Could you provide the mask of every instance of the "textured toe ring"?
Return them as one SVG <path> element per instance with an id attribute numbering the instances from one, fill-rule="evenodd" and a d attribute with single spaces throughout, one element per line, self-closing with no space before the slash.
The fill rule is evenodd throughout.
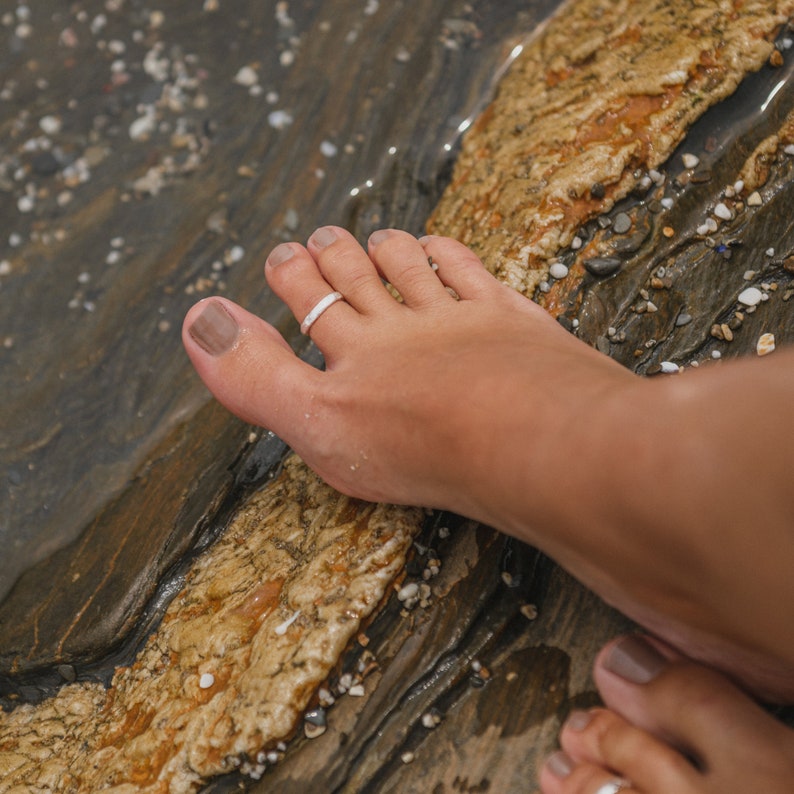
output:
<path id="1" fill-rule="evenodd" d="M 615 778 L 601 785 L 594 794 L 618 794 L 618 792 L 626 791 L 631 788 L 631 784 L 628 780 L 621 778 Z"/>
<path id="2" fill-rule="evenodd" d="M 318 318 L 332 305 L 338 301 L 344 300 L 343 295 L 337 291 L 328 294 L 318 301 L 301 323 L 300 329 L 303 334 L 307 336 L 311 327 Z"/>

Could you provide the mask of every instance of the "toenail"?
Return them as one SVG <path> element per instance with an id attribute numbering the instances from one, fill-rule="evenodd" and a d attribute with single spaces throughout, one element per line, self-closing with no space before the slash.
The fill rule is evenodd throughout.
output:
<path id="1" fill-rule="evenodd" d="M 188 329 L 190 336 L 207 352 L 214 356 L 218 356 L 226 352 L 233 346 L 239 331 L 237 323 L 218 301 L 207 302 L 200 314 Z"/>
<path id="2" fill-rule="evenodd" d="M 322 248 L 326 247 L 332 243 L 337 239 L 337 234 L 331 227 L 322 227 L 314 232 L 311 238 L 311 240 L 317 248 Z"/>
<path id="3" fill-rule="evenodd" d="M 632 683 L 641 684 L 647 683 L 654 679 L 668 664 L 667 660 L 652 646 L 639 635 L 631 635 L 621 639 L 610 648 L 603 663 L 605 669 Z"/>
<path id="4" fill-rule="evenodd" d="M 575 763 L 565 752 L 559 751 L 549 756 L 546 761 L 546 765 L 549 771 L 557 778 L 567 778 L 575 768 Z"/>
<path id="5" fill-rule="evenodd" d="M 435 239 L 437 239 L 438 235 L 426 235 L 418 238 L 418 242 L 423 246 L 429 243 Z"/>
<path id="6" fill-rule="evenodd" d="M 585 729 L 591 722 L 594 716 L 592 712 L 583 710 L 574 710 L 569 715 L 565 723 L 565 727 L 569 728 L 575 731 L 580 731 Z"/>
<path id="7" fill-rule="evenodd" d="M 267 263 L 272 267 L 276 267 L 294 256 L 294 251 L 291 245 L 285 243 L 277 246 L 273 249 L 267 259 Z"/>
<path id="8" fill-rule="evenodd" d="M 370 246 L 374 247 L 385 241 L 389 237 L 393 235 L 392 231 L 387 229 L 379 230 L 372 233 L 369 238 L 368 242 Z"/>

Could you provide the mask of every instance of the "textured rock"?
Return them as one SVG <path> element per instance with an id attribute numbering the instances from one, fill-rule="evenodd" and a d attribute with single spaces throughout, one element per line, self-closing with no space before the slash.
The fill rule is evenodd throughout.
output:
<path id="1" fill-rule="evenodd" d="M 108 690 L 99 684 L 72 684 L 39 706 L 25 705 L 0 718 L 0 792 L 26 785 L 27 790 L 177 792 L 193 791 L 202 779 L 233 769 L 290 736 L 316 689 L 328 676 L 346 646 L 378 604 L 405 562 L 406 552 L 422 521 L 422 511 L 355 502 L 329 489 L 294 456 L 287 460 L 283 475 L 248 501 L 219 541 L 194 564 L 183 589 L 171 603 L 159 627 L 131 666 L 118 669 Z"/>
<path id="2" fill-rule="evenodd" d="M 530 297 L 547 274 L 548 259 L 570 243 L 577 228 L 635 189 L 642 175 L 666 161 L 691 124 L 712 106 L 732 93 L 747 72 L 761 68 L 773 51 L 772 38 L 794 9 L 794 3 L 750 0 L 737 13 L 731 0 L 703 4 L 695 1 L 580 0 L 553 19 L 545 30 L 527 45 L 500 84 L 497 97 L 467 135 L 450 184 L 429 223 L 432 232 L 454 236 L 471 246 L 484 260 L 492 273 Z"/>

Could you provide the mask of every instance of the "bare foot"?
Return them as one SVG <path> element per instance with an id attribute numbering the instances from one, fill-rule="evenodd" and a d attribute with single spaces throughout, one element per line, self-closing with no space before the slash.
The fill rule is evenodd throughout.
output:
<path id="1" fill-rule="evenodd" d="M 281 244 L 269 255 L 265 270 L 268 283 L 301 321 L 323 297 L 337 290 L 345 297 L 325 310 L 309 331 L 324 355 L 327 369 L 323 373 L 298 360 L 277 332 L 259 318 L 218 297 L 202 301 L 187 315 L 183 337 L 194 366 L 217 398 L 236 415 L 274 431 L 335 489 L 363 499 L 452 509 L 487 521 L 496 519 L 491 505 L 493 473 L 510 471 L 504 438 L 521 432 L 536 449 L 541 435 L 550 436 L 543 428 L 563 409 L 568 384 L 544 383 L 544 369 L 570 368 L 565 380 L 581 389 L 575 402 L 607 392 L 635 379 L 627 371 L 576 341 L 535 304 L 496 281 L 466 247 L 447 238 L 425 238 L 424 246 L 407 233 L 391 230 L 374 233 L 367 255 L 346 230 L 328 226 L 312 234 L 307 249 L 296 243 Z M 505 397 L 533 403 L 533 416 L 525 419 L 517 406 L 504 410 Z M 390 282 L 404 300 L 397 302 L 381 280 Z M 506 393 L 505 373 L 510 373 L 516 382 Z M 532 369 L 519 365 L 531 359 Z"/>
<path id="2" fill-rule="evenodd" d="M 265 266 L 266 281 L 302 322 L 326 296 L 338 291 L 345 299 L 331 301 L 307 330 L 326 358 L 325 372 L 301 362 L 273 327 L 224 298 L 209 298 L 190 309 L 183 330 L 184 343 L 196 369 L 216 397 L 236 415 L 276 432 L 330 485 L 357 498 L 447 509 L 481 521 L 539 547 L 613 605 L 692 656 L 725 669 L 766 694 L 794 701 L 794 621 L 769 604 L 794 603 L 791 489 L 787 478 L 794 460 L 774 461 L 762 479 L 753 479 L 753 501 L 735 499 L 750 474 L 738 468 L 733 429 L 751 413 L 757 433 L 742 437 L 746 459 L 769 455 L 769 438 L 781 438 L 778 419 L 763 428 L 767 415 L 791 413 L 794 367 L 783 367 L 784 383 L 764 391 L 763 412 L 752 407 L 751 380 L 739 366 L 736 381 L 722 383 L 718 372 L 651 381 L 636 376 L 567 333 L 539 307 L 495 280 L 465 246 L 444 237 L 416 238 L 394 229 L 374 233 L 366 253 L 341 227 L 323 227 L 304 246 L 289 242 L 274 249 Z M 384 286 L 384 279 L 401 294 L 399 303 Z M 762 526 L 766 539 L 746 531 L 751 526 Z"/>
<path id="3" fill-rule="evenodd" d="M 549 758 L 540 775 L 543 794 L 592 794 L 622 791 L 646 794 L 723 794 L 757 792 L 784 794 L 790 791 L 794 780 L 794 732 L 768 714 L 720 674 L 682 658 L 670 648 L 635 637 L 624 637 L 608 645 L 597 658 L 594 676 L 607 708 L 573 712 L 563 727 L 560 738 L 562 750 Z"/>

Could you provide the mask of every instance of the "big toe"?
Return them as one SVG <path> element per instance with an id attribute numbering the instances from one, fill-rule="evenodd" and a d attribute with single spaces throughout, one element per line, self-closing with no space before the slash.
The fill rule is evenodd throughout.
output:
<path id="1" fill-rule="evenodd" d="M 563 747 L 579 760 L 600 764 L 631 779 L 643 791 L 671 790 L 713 792 L 763 791 L 773 793 L 789 791 L 794 775 L 794 734 L 721 674 L 686 659 L 664 645 L 637 636 L 623 637 L 607 646 L 597 659 L 593 676 L 608 710 L 596 712 L 598 718 L 590 721 L 580 718 L 563 729 Z M 660 788 L 662 780 L 666 786 L 677 780 L 677 788 Z"/>
<path id="2" fill-rule="evenodd" d="M 213 395 L 233 413 L 248 422 L 266 427 L 289 442 L 289 429 L 302 409 L 301 396 L 307 393 L 319 371 L 297 358 L 287 343 L 272 326 L 232 302 L 222 298 L 209 298 L 194 305 L 185 317 L 182 334 L 186 350 L 196 370 Z"/>

